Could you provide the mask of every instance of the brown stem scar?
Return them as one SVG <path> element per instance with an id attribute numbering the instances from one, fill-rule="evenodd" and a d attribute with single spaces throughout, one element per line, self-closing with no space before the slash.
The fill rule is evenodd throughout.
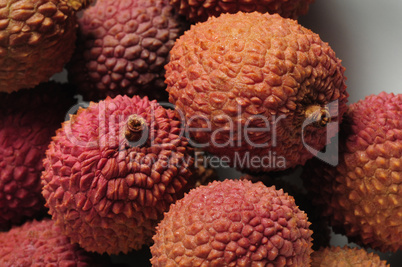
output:
<path id="1" fill-rule="evenodd" d="M 312 106 L 308 106 L 305 112 L 305 116 L 306 120 L 307 118 L 313 121 L 313 125 L 317 127 L 324 127 L 331 121 L 331 117 L 328 108 L 324 107 L 322 107 L 319 105 L 310 105 Z"/>
<path id="2" fill-rule="evenodd" d="M 146 121 L 141 117 L 135 114 L 131 115 L 130 115 L 127 121 L 125 132 L 125 136 L 128 141 L 131 142 L 136 142 L 140 140 L 143 135 L 143 132 L 147 130 L 147 128 Z"/>

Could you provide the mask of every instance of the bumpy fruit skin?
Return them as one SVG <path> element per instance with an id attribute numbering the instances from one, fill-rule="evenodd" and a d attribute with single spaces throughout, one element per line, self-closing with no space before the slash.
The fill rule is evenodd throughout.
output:
<path id="1" fill-rule="evenodd" d="M 98 103 L 91 102 L 88 108 L 80 110 L 63 124 L 62 128 L 58 130 L 47 151 L 44 161 L 45 169 L 42 176 L 43 186 L 42 193 L 46 200 L 46 204 L 52 217 L 61 228 L 63 232 L 87 251 L 112 254 L 124 253 L 150 243 L 157 224 L 171 203 L 182 196 L 192 174 L 193 158 L 191 149 L 186 138 L 182 136 L 181 124 L 175 111 L 165 109 L 155 101 L 149 101 L 148 98 L 118 96 L 113 99 L 109 97 Z M 142 117 L 147 130 L 143 131 L 145 139 L 139 139 L 138 143 L 129 142 L 125 135 L 131 115 Z"/>
<path id="2" fill-rule="evenodd" d="M 93 6 L 84 11 L 83 16 L 79 20 L 79 37 L 77 43 L 77 49 L 67 67 L 69 79 L 78 86 L 80 93 L 88 100 L 101 100 L 108 96 L 113 97 L 120 94 L 131 96 L 136 95 L 147 96 L 153 99 L 167 100 L 166 86 L 164 82 L 164 66 L 168 61 L 169 52 L 175 41 L 186 29 L 186 23 L 181 20 L 167 0 L 100 0 Z"/>
<path id="3" fill-rule="evenodd" d="M 171 206 L 158 226 L 151 252 L 153 256 L 150 262 L 155 266 L 275 266 L 308 266 L 310 262 L 312 234 L 306 214 L 297 207 L 292 197 L 273 187 L 268 188 L 260 182 L 254 184 L 249 181 L 231 180 L 226 180 L 222 182 L 215 181 L 206 186 L 201 186 L 193 189 L 181 199 Z"/>
<path id="4" fill-rule="evenodd" d="M 379 267 L 388 267 L 391 266 L 385 262 L 387 261 L 382 261 L 378 255 L 373 253 L 369 253 L 363 249 L 354 248 L 350 248 L 346 246 L 342 247 L 338 247 L 330 246 L 332 247 L 322 248 L 317 251 L 314 251 L 311 256 L 312 260 L 311 267 L 325 267 L 332 266 L 353 267 L 362 266 Z"/>
<path id="5" fill-rule="evenodd" d="M 306 144 L 318 151 L 324 148 L 329 138 L 337 133 L 337 127 L 346 108 L 347 94 L 345 85 L 344 68 L 332 49 L 315 34 L 292 20 L 283 18 L 276 14 L 240 13 L 225 14 L 194 26 L 178 39 L 171 51 L 171 60 L 166 66 L 166 79 L 169 101 L 176 105 L 177 110 L 184 112 L 192 139 L 212 154 L 228 157 L 232 166 L 241 170 L 258 171 L 277 171 L 303 164 L 317 152 L 310 153 L 306 148 Z M 321 114 L 327 107 L 333 123 L 319 126 L 319 121 L 325 124 L 327 113 Z M 317 119 L 316 123 L 311 123 L 304 127 L 303 123 Z"/>
<path id="6" fill-rule="evenodd" d="M 307 164 L 302 175 L 306 186 L 315 198 L 314 203 L 320 207 L 324 216 L 328 216 L 335 232 L 346 234 L 351 242 L 382 251 L 396 251 L 402 249 L 402 200 L 401 196 L 402 188 L 402 94 L 396 95 L 383 92 L 377 95 L 371 95 L 351 105 L 345 115 L 344 122 L 341 126 L 339 149 L 339 164 L 335 167 L 330 166 L 323 162 L 315 159 Z"/>
<path id="7" fill-rule="evenodd" d="M 46 219 L 45 220 L 28 222 L 21 226 L 12 228 L 9 232 L 0 233 L 0 266 L 7 266 L 29 267 L 34 266 L 64 266 L 75 267 L 108 266 L 108 259 L 95 254 L 89 253 L 85 251 L 76 244 L 72 244 L 68 238 L 62 234 L 60 228 L 56 226 L 52 220 Z"/>
<path id="8" fill-rule="evenodd" d="M 70 6 L 70 2 L 75 2 L 75 7 L 78 8 L 77 1 L 53 0 L 0 0 L 0 91 L 5 92 L 10 92 L 19 90 L 23 88 L 31 88 L 42 82 L 46 82 L 54 74 L 62 71 L 63 67 L 70 59 L 75 48 L 76 32 L 76 11 Z"/>
<path id="9" fill-rule="evenodd" d="M 331 231 L 327 220 L 322 218 L 320 211 L 316 206 L 312 205 L 312 197 L 302 188 L 296 185 L 290 183 L 283 179 L 271 177 L 271 172 L 269 175 L 255 176 L 247 175 L 243 175 L 240 179 L 252 181 L 261 181 L 265 185 L 269 187 L 274 185 L 276 189 L 282 189 L 286 193 L 294 197 L 295 201 L 300 209 L 307 213 L 310 224 L 311 222 L 310 229 L 313 231 L 312 236 L 313 244 L 312 248 L 314 251 L 319 249 L 321 247 L 326 247 L 330 245 Z"/>
<path id="10" fill-rule="evenodd" d="M 187 0 L 170 0 L 170 3 L 178 10 L 180 15 L 184 15 L 189 21 L 198 22 L 206 21 L 209 17 L 213 16 L 217 17 L 224 13 L 237 13 L 238 11 L 247 12 L 252 12 L 256 11 L 262 13 L 277 13 L 283 17 L 288 18 L 297 19 L 299 16 L 307 13 L 309 6 L 315 0 L 239 0 L 218 0 L 214 1 L 206 0 L 199 0 L 195 1 Z"/>
<path id="11" fill-rule="evenodd" d="M 45 152 L 56 130 L 64 119 L 66 113 L 75 102 L 73 90 L 57 83 L 49 82 L 40 85 L 32 89 L 26 89 L 11 93 L 0 93 L 0 230 L 8 229 L 13 225 L 22 223 L 25 219 L 36 217 L 46 214 L 43 198 L 41 194 L 41 173 L 43 169 L 42 160 L 45 156 Z"/>

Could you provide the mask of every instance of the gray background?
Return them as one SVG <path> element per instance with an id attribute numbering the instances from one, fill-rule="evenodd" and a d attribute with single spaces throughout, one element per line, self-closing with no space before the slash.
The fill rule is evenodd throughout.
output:
<path id="1" fill-rule="evenodd" d="M 387 0 L 383 1 L 373 0 L 317 0 L 310 7 L 309 13 L 298 20 L 301 24 L 319 34 L 322 40 L 328 42 L 342 62 L 346 69 L 348 91 L 350 95 L 349 102 L 355 102 L 369 94 L 378 93 L 382 91 L 402 93 L 402 0 Z"/>

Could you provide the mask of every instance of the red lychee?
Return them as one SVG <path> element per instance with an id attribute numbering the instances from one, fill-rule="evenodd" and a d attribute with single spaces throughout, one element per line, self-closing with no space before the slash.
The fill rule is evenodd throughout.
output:
<path id="1" fill-rule="evenodd" d="M 107 96 L 126 95 L 131 96 L 135 95 L 146 96 L 155 99 L 167 101 L 166 85 L 164 83 L 164 65 L 169 61 L 169 52 L 175 41 L 187 28 L 187 23 L 181 19 L 167 0 L 102 0 L 86 10 L 78 21 L 79 25 L 79 33 L 76 50 L 70 62 L 67 66 L 69 80 L 78 87 L 79 92 L 83 95 L 84 99 L 97 101 L 102 100 Z"/>
<path id="2" fill-rule="evenodd" d="M 44 196 L 51 215 L 64 233 L 86 250 L 112 254 L 124 253 L 150 243 L 157 224 L 172 203 L 183 194 L 192 174 L 193 159 L 192 155 L 193 151 L 188 145 L 188 141 L 182 134 L 181 122 L 174 110 L 165 109 L 155 101 L 149 101 L 148 98 L 118 96 L 113 99 L 109 97 L 98 103 L 91 102 L 88 108 L 80 110 L 67 121 L 63 125 L 57 132 L 46 152 L 44 163 L 45 169 L 42 176 Z"/>
<path id="3" fill-rule="evenodd" d="M 11 93 L 0 93 L 0 229 L 9 229 L 11 225 L 20 224 L 26 219 L 41 216 L 45 214 L 44 200 L 41 194 L 42 187 L 40 177 L 43 170 L 42 160 L 45 156 L 45 152 L 55 132 L 64 120 L 68 110 L 76 101 L 73 97 L 74 92 L 67 86 L 52 82 L 40 84 L 34 89 L 27 89 Z"/>

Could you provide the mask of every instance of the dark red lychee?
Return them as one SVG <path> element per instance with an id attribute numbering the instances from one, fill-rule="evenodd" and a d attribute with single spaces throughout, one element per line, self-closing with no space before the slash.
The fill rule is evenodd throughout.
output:
<path id="1" fill-rule="evenodd" d="M 45 214 L 44 200 L 41 194 L 42 187 L 40 179 L 43 169 L 42 160 L 45 156 L 45 152 L 55 132 L 64 120 L 68 110 L 76 101 L 73 97 L 73 91 L 66 86 L 52 82 L 39 85 L 33 89 L 27 89 L 11 93 L 0 93 L 0 229 L 9 229 L 11 225 L 22 223 L 26 219 L 41 216 Z"/>
<path id="2" fill-rule="evenodd" d="M 135 95 L 148 96 L 153 99 L 163 100 L 167 101 L 166 85 L 164 83 L 164 66 L 168 61 L 169 52 L 175 41 L 187 27 L 185 22 L 181 20 L 167 0 L 101 0 L 83 12 L 83 16 L 78 20 L 79 26 L 79 33 L 76 50 L 68 67 L 69 80 L 77 86 L 80 93 L 88 100 L 101 100 L 108 96 L 114 97 L 119 94 L 131 96 Z"/>

